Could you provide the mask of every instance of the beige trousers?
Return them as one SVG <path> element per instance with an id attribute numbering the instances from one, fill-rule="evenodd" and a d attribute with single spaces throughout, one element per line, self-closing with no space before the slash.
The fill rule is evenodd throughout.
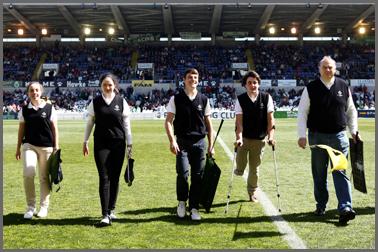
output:
<path id="1" fill-rule="evenodd" d="M 24 183 L 24 187 L 26 198 L 27 208 L 36 208 L 36 197 L 34 179 L 36 172 L 37 162 L 38 164 L 38 168 L 40 187 L 40 207 L 48 208 L 50 195 L 48 175 L 49 175 L 47 164 L 47 160 L 53 151 L 53 147 L 39 147 L 26 143 L 22 145 L 22 157 L 24 166 L 23 171 Z"/>
<path id="2" fill-rule="evenodd" d="M 249 194 L 253 194 L 257 190 L 258 186 L 259 168 L 263 156 L 265 144 L 265 139 L 261 140 L 257 140 L 253 139 L 243 138 L 243 146 L 238 147 L 237 151 L 236 164 L 237 165 L 236 170 L 237 173 L 242 174 L 246 167 L 248 161 L 249 165 L 249 170 L 247 182 L 247 190 Z"/>

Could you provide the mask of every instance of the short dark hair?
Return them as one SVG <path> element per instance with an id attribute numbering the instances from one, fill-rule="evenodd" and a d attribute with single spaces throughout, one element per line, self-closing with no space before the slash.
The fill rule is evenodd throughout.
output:
<path id="1" fill-rule="evenodd" d="M 184 78 L 186 78 L 187 74 L 194 74 L 199 75 L 199 74 L 198 70 L 194 68 L 189 68 L 191 69 L 187 69 L 184 74 Z"/>
<path id="2" fill-rule="evenodd" d="M 255 71 L 251 70 L 252 71 L 249 71 L 244 75 L 242 79 L 242 83 L 241 83 L 243 87 L 245 86 L 248 78 L 250 77 L 255 78 L 257 79 L 259 84 L 261 83 L 261 78 L 259 74 Z"/>
<path id="3" fill-rule="evenodd" d="M 104 80 L 104 79 L 108 77 L 112 79 L 114 83 L 115 87 L 116 94 L 117 93 L 119 93 L 119 84 L 118 77 L 112 73 L 109 72 L 102 74 L 99 79 L 100 85 L 101 88 L 102 83 Z"/>

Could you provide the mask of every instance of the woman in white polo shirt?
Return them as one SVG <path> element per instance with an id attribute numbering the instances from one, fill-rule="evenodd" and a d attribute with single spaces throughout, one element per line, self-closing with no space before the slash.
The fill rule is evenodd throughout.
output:
<path id="1" fill-rule="evenodd" d="M 47 161 L 51 154 L 59 148 L 58 131 L 57 119 L 56 112 L 52 105 L 41 98 L 43 91 L 43 86 L 37 82 L 31 82 L 27 87 L 27 94 L 30 100 L 27 105 L 22 108 L 19 113 L 19 123 L 18 138 L 16 152 L 16 160 L 23 159 L 23 167 L 24 186 L 26 197 L 27 208 L 23 218 L 30 219 L 36 214 L 36 199 L 34 179 L 36 172 L 37 165 L 38 163 L 40 187 L 40 209 L 37 216 L 42 218 L 47 216 L 48 211 L 50 194 L 49 181 L 48 177 L 49 173 L 47 165 Z"/>

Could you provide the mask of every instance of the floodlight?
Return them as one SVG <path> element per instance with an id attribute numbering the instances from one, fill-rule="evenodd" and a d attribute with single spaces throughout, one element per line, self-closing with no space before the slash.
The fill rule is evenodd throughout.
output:
<path id="1" fill-rule="evenodd" d="M 91 33 L 91 29 L 87 27 L 85 28 L 84 29 L 84 33 L 85 35 L 89 35 Z"/>
<path id="2" fill-rule="evenodd" d="M 358 31 L 360 35 L 361 34 L 365 34 L 366 32 L 366 28 L 364 27 L 359 27 Z"/>
<path id="3" fill-rule="evenodd" d="M 111 26 L 108 30 L 108 34 L 111 35 L 113 35 L 115 33 L 115 29 L 112 27 Z"/>

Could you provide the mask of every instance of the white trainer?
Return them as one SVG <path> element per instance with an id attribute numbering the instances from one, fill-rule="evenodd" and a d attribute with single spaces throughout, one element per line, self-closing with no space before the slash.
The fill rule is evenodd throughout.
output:
<path id="1" fill-rule="evenodd" d="M 29 220 L 33 218 L 34 214 L 36 214 L 36 209 L 34 208 L 28 208 L 24 215 L 24 219 L 29 219 Z"/>
<path id="2" fill-rule="evenodd" d="M 194 220 L 201 220 L 201 217 L 199 211 L 197 209 L 193 208 L 191 211 L 191 219 Z"/>
<path id="3" fill-rule="evenodd" d="M 42 218 L 43 218 L 47 217 L 48 211 L 49 210 L 45 207 L 41 207 L 37 215 L 37 217 Z"/>
<path id="4" fill-rule="evenodd" d="M 116 217 L 115 212 L 114 210 L 111 210 L 110 215 L 109 214 L 110 219 L 114 220 L 117 219 L 117 215 Z"/>
<path id="5" fill-rule="evenodd" d="M 106 215 L 107 216 L 103 216 L 99 224 L 101 225 L 99 226 L 107 226 L 111 225 L 111 221 L 110 216 Z"/>
<path id="6" fill-rule="evenodd" d="M 184 218 L 186 214 L 186 202 L 184 201 L 179 201 L 177 208 L 177 216 L 180 218 Z"/>

